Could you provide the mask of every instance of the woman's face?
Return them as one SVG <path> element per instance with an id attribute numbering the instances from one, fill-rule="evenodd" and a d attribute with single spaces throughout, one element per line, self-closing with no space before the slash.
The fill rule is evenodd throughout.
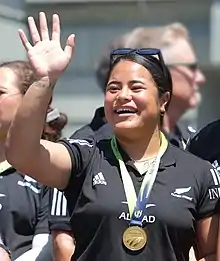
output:
<path id="1" fill-rule="evenodd" d="M 6 136 L 10 125 L 15 116 L 15 115 L 20 104 L 22 100 L 22 95 L 17 86 L 17 78 L 15 74 L 11 69 L 5 67 L 1 67 L 3 68 L 0 68 L 0 140 L 5 139 Z"/>
<path id="2" fill-rule="evenodd" d="M 145 67 L 137 63 L 131 61 L 121 60 L 113 69 L 109 78 L 107 85 L 105 99 L 105 113 L 107 120 L 111 125 L 116 133 L 123 133 L 126 131 L 132 130 L 129 134 L 134 134 L 133 130 L 139 131 L 140 130 L 146 132 L 147 128 L 154 128 L 159 124 L 161 111 L 165 111 L 164 107 L 167 101 L 164 100 L 164 97 L 159 98 L 158 90 L 150 73 Z"/>

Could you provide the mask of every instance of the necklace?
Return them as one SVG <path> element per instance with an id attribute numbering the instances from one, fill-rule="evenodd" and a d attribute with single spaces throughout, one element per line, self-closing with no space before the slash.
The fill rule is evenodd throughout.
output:
<path id="1" fill-rule="evenodd" d="M 138 160 L 133 160 L 133 162 L 139 173 L 142 175 L 145 173 L 154 162 L 156 160 L 157 156 L 155 156 L 150 158 Z"/>

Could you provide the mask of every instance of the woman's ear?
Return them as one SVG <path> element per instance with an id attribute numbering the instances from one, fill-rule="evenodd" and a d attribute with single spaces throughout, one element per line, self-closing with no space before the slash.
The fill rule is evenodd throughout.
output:
<path id="1" fill-rule="evenodd" d="M 160 98 L 160 111 L 161 115 L 164 115 L 166 111 L 166 105 L 169 103 L 170 99 L 170 91 L 169 93 L 168 91 L 164 93 Z"/>

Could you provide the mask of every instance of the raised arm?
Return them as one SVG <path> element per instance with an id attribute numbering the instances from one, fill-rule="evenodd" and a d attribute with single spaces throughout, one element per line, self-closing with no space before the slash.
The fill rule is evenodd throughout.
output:
<path id="1" fill-rule="evenodd" d="M 41 140 L 41 137 L 49 102 L 52 96 L 54 87 L 57 81 L 68 65 L 71 59 L 74 46 L 74 35 L 70 35 L 67 39 L 66 45 L 63 51 L 60 42 L 60 23 L 58 14 L 53 15 L 52 24 L 52 35 L 50 40 L 45 13 L 39 13 L 40 30 L 37 29 L 34 19 L 31 17 L 28 18 L 29 29 L 33 44 L 29 42 L 24 32 L 19 29 L 19 35 L 21 39 L 22 43 L 26 50 L 29 61 L 37 77 L 37 81 L 33 83 L 24 96 L 15 118 L 11 125 L 6 143 L 6 152 L 7 160 L 16 168 L 22 172 L 27 174 L 33 177 L 39 181 L 47 185 L 62 188 L 66 186 L 68 181 L 72 164 L 68 151 L 63 145 Z"/>

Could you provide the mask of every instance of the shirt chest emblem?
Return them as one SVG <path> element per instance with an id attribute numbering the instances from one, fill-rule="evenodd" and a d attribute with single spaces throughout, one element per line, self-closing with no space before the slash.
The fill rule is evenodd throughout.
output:
<path id="1" fill-rule="evenodd" d="M 193 200 L 193 198 L 188 196 L 187 194 L 191 189 L 191 187 L 186 187 L 182 188 L 177 188 L 174 190 L 175 191 L 171 193 L 171 196 L 178 198 L 180 198 L 185 199 L 191 201 Z"/>
<path id="2" fill-rule="evenodd" d="M 96 174 L 93 178 L 93 184 L 92 182 L 93 186 L 98 185 L 107 185 L 106 179 L 105 178 L 102 172 L 100 172 Z"/>

